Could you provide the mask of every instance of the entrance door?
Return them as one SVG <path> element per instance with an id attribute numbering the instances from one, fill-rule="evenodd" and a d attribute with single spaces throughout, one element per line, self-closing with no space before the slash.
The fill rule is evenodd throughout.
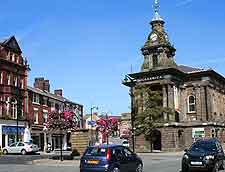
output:
<path id="1" fill-rule="evenodd" d="M 158 130 L 154 130 L 152 134 L 153 149 L 154 150 L 161 150 L 161 132 Z"/>
<path id="2" fill-rule="evenodd" d="M 5 138 L 5 134 L 2 134 L 2 147 L 5 147 L 6 146 L 5 141 L 6 141 Z"/>

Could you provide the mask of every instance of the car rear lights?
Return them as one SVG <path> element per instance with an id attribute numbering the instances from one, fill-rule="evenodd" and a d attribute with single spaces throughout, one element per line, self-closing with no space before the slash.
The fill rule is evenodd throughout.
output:
<path id="1" fill-rule="evenodd" d="M 106 160 L 109 161 L 110 159 L 110 148 L 107 149 Z"/>

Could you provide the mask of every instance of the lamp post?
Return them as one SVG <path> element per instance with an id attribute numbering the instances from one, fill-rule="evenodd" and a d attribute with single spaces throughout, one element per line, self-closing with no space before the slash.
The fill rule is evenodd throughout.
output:
<path id="1" fill-rule="evenodd" d="M 134 153 L 135 151 L 135 132 L 134 134 L 135 130 L 134 122 L 135 118 L 134 115 L 135 111 L 134 106 L 134 87 L 136 82 L 135 79 L 131 78 L 129 75 L 125 75 L 125 80 L 124 78 L 123 84 L 129 86 L 130 88 L 130 92 L 129 94 L 131 98 L 131 126 L 132 130 L 131 128 L 132 134 L 132 147 Z"/>
<path id="2" fill-rule="evenodd" d="M 91 124 L 90 122 L 91 126 L 91 145 L 93 145 L 93 133 L 92 128 L 93 122 L 93 118 L 92 114 L 94 109 L 98 110 L 98 107 L 97 106 L 93 106 L 92 108 L 91 106 Z"/>

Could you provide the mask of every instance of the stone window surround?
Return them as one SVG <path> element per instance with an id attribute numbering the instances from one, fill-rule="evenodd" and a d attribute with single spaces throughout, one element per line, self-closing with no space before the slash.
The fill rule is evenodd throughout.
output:
<path id="1" fill-rule="evenodd" d="M 34 109 L 34 124 L 38 124 L 39 122 L 38 123 L 39 117 L 38 119 L 39 112 L 38 114 L 39 110 L 38 108 L 34 108 L 33 111 Z"/>
<path id="2" fill-rule="evenodd" d="M 188 113 L 196 113 L 196 101 L 196 97 L 193 95 L 189 95 L 187 101 L 188 109 Z M 193 111 L 190 110 L 190 106 L 194 106 L 194 108 L 195 110 Z M 191 103 L 190 104 L 190 99 L 191 97 L 195 98 L 192 100 L 195 100 Z"/>

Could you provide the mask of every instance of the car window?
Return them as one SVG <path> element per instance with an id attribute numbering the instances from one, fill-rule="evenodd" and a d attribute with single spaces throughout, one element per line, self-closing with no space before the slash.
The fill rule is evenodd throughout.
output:
<path id="1" fill-rule="evenodd" d="M 194 143 L 190 149 L 192 151 L 216 151 L 217 149 L 216 144 L 212 142 L 198 142 Z"/>
<path id="2" fill-rule="evenodd" d="M 123 144 L 128 144 L 128 141 L 124 141 Z"/>
<path id="3" fill-rule="evenodd" d="M 89 147 L 86 152 L 85 155 L 88 156 L 106 156 L 107 152 L 107 148 L 93 147 Z"/>
<path id="4" fill-rule="evenodd" d="M 11 147 L 16 147 L 16 143 L 14 143 L 9 146 Z"/>
<path id="5" fill-rule="evenodd" d="M 123 159 L 124 156 L 122 150 L 119 148 L 114 148 L 112 151 L 112 158 L 119 161 Z"/>
<path id="6" fill-rule="evenodd" d="M 24 146 L 24 143 L 18 143 L 17 147 L 18 146 Z"/>
<path id="7" fill-rule="evenodd" d="M 122 150 L 124 151 L 124 155 L 127 157 L 131 157 L 133 154 L 129 149 L 125 148 Z"/>

